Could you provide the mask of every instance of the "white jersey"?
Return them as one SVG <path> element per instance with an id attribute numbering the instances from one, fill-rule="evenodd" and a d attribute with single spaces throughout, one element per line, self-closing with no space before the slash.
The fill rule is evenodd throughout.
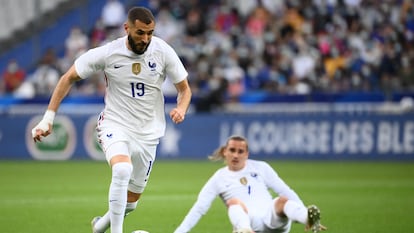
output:
<path id="1" fill-rule="evenodd" d="M 203 215 L 207 212 L 215 198 L 218 196 L 222 199 L 224 203 L 231 198 L 238 198 L 246 205 L 251 219 L 256 219 L 264 216 L 272 203 L 273 197 L 269 191 L 269 189 L 273 191 L 280 196 L 284 196 L 299 203 L 303 204 L 299 197 L 278 175 L 269 164 L 263 161 L 247 160 L 245 168 L 239 171 L 230 171 L 227 166 L 217 170 L 213 176 L 206 183 L 201 190 L 195 203 L 181 224 L 175 232 L 189 232 L 195 225 Z"/>
<path id="2" fill-rule="evenodd" d="M 105 107 L 102 113 L 100 124 L 105 124 L 125 128 L 147 140 L 157 139 L 163 136 L 165 131 L 165 121 L 164 98 L 161 87 L 166 78 L 170 78 L 172 83 L 177 83 L 186 79 L 188 74 L 179 58 L 173 48 L 160 38 L 153 36 L 150 44 L 146 52 L 142 55 L 138 55 L 129 50 L 126 45 L 127 35 L 100 47 L 95 48 L 88 51 L 79 57 L 75 62 L 75 67 L 78 74 L 81 78 L 88 78 L 95 72 L 100 71 L 104 71 L 106 82 Z"/>

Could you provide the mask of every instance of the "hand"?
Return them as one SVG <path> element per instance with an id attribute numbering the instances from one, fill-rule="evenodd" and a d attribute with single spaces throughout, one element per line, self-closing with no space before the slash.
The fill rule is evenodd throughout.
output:
<path id="1" fill-rule="evenodd" d="M 45 137 L 49 135 L 52 131 L 52 128 L 55 115 L 55 112 L 51 110 L 47 110 L 43 118 L 32 130 L 32 137 L 34 141 L 34 142 L 41 141 L 41 137 Z"/>
<path id="2" fill-rule="evenodd" d="M 49 135 L 51 133 L 52 129 L 52 125 L 44 119 L 42 119 L 32 130 L 32 135 L 34 142 L 41 141 L 41 137 L 45 137 Z"/>
<path id="3" fill-rule="evenodd" d="M 183 120 L 184 122 L 185 116 L 185 111 L 182 111 L 177 108 L 175 108 L 171 110 L 169 115 L 170 115 L 171 120 L 176 124 L 178 124 L 182 122 Z"/>

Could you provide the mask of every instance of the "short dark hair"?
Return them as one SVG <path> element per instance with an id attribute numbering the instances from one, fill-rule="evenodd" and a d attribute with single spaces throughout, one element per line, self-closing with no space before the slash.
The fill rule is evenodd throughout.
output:
<path id="1" fill-rule="evenodd" d="M 135 23 L 136 20 L 138 20 L 146 24 L 149 24 L 155 21 L 155 20 L 154 16 L 150 10 L 144 7 L 132 7 L 128 12 L 128 21 L 131 23 Z"/>

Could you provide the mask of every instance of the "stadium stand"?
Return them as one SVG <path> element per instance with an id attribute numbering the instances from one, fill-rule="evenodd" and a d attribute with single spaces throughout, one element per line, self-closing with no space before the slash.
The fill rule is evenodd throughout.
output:
<path id="1" fill-rule="evenodd" d="M 41 35 L 45 33 L 61 34 L 63 30 L 51 31 L 47 28 L 52 28 L 61 22 L 58 21 L 72 10 L 86 2 L 86 0 L 73 1 L 63 0 L 36 0 L 32 1 L 16 0 L 4 0 L 2 4 L 0 17 L 2 26 L 0 28 L 0 68 L 3 72 L 5 63 L 10 60 L 14 59 L 27 70 L 32 70 L 44 51 L 49 47 L 54 47 L 53 41 Z M 58 27 L 67 27 L 64 23 Z"/>
<path id="2" fill-rule="evenodd" d="M 2 8 L 0 8 L 1 29 L 0 30 L 0 40 L 4 40 L 13 38 L 14 40 L 17 32 L 20 32 L 24 29 L 26 29 L 36 21 L 40 20 L 46 15 L 50 16 L 51 12 L 61 13 L 63 9 L 59 9 L 59 5 L 67 4 L 71 2 L 67 0 L 35 0 L 31 1 L 21 0 L 2 0 Z M 45 24 L 46 19 L 40 24 Z"/>
<path id="3" fill-rule="evenodd" d="M 414 68 L 409 65 L 414 63 L 413 33 L 414 11 L 411 1 L 361 1 L 341 0 L 328 2 L 315 0 L 299 1 L 242 0 L 238 1 L 166 1 L 162 0 L 146 1 L 121 0 L 127 8 L 132 5 L 142 5 L 150 7 L 156 15 L 160 29 L 156 34 L 170 42 L 176 49 L 190 71 L 190 82 L 194 91 L 194 95 L 199 104 L 200 111 L 209 111 L 220 110 L 223 103 L 268 103 L 347 102 L 382 103 L 388 101 L 400 101 L 403 97 L 414 96 Z M 55 50 L 58 57 L 62 58 L 65 52 L 64 43 L 73 27 L 77 26 L 92 39 L 92 32 L 96 29 L 99 36 L 99 17 L 106 1 L 91 0 L 75 1 L 60 0 L 59 4 L 55 1 L 37 0 L 44 3 L 44 13 L 32 20 L 19 33 L 14 30 L 13 39 L 1 44 L 0 70 L 4 70 L 9 60 L 15 59 L 28 73 L 32 72 L 45 51 L 51 48 Z M 81 95 L 101 96 L 102 92 L 93 89 L 97 79 L 90 79 L 92 83 L 81 83 L 72 94 Z M 7 0 L 6 5 L 12 9 L 13 1 Z M 177 28 L 169 32 L 167 28 Z M 4 36 L 8 32 L 0 32 Z"/>

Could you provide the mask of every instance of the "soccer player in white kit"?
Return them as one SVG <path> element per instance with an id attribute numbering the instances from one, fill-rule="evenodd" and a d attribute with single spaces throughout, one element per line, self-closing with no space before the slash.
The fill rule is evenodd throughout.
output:
<path id="1" fill-rule="evenodd" d="M 305 230 L 311 229 L 313 233 L 328 229 L 320 223 L 320 211 L 314 204 L 306 208 L 298 195 L 282 180 L 269 164 L 263 161 L 252 160 L 248 159 L 248 142 L 244 137 L 238 136 L 231 136 L 227 141 L 226 145 L 220 147 L 209 158 L 212 160 L 217 160 L 224 159 L 227 166 L 221 168 L 214 173 L 202 188 L 196 201 L 174 233 L 187 233 L 195 226 L 200 219 L 208 210 L 216 197 L 220 197 L 223 202 L 227 207 L 229 219 L 233 227 L 233 233 L 286 233 L 290 231 L 292 221 L 298 222 L 305 225 Z M 269 190 L 273 190 L 279 196 L 274 199 Z"/>
<path id="2" fill-rule="evenodd" d="M 50 102 L 42 120 L 32 130 L 32 135 L 35 143 L 51 133 L 55 115 L 62 101 L 69 91 L 73 83 L 91 76 L 95 72 L 104 71 L 106 82 L 105 106 L 99 117 L 97 125 L 98 138 L 112 171 L 112 177 L 108 195 L 109 211 L 101 217 L 95 217 L 92 221 L 92 229 L 94 233 L 104 232 L 110 227 L 111 233 L 122 233 L 124 217 L 136 208 L 139 199 L 146 186 L 156 155 L 156 148 L 159 142 L 159 138 L 163 136 L 166 127 L 164 107 L 164 97 L 160 86 L 168 76 L 177 89 L 177 106 L 170 111 L 169 115 L 174 123 L 181 123 L 184 119 L 191 100 L 191 92 L 187 79 L 188 74 L 175 51 L 163 40 L 154 36 L 155 20 L 153 15 L 148 9 L 141 7 L 130 8 L 124 27 L 127 35 L 100 47 L 94 48 L 81 55 L 70 69 L 62 76 L 53 93 Z"/>

